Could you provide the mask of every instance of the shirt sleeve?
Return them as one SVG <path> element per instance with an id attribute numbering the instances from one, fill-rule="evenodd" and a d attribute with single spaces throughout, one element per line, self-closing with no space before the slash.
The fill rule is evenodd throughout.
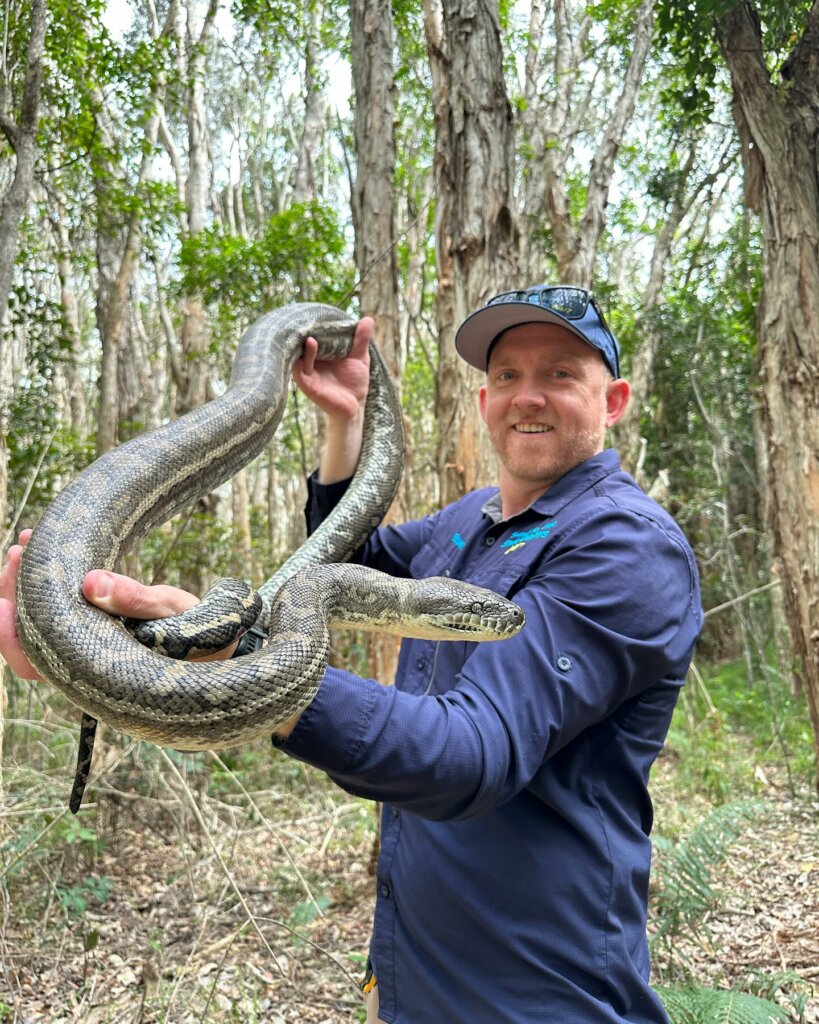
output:
<path id="1" fill-rule="evenodd" d="M 625 701 L 664 679 L 682 683 L 702 621 L 693 556 L 681 536 L 642 514 L 618 509 L 579 522 L 557 551 L 513 597 L 526 613 L 526 625 L 514 639 L 476 645 L 450 690 L 438 696 L 417 696 L 329 667 L 315 699 L 282 747 L 289 753 L 322 768 L 351 793 L 392 803 L 427 818 L 440 820 L 473 817 L 507 801 L 527 785 L 544 761 Z"/>

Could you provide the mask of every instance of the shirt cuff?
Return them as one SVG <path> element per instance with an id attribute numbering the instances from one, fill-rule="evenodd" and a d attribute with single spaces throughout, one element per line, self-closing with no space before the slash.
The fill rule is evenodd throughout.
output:
<path id="1" fill-rule="evenodd" d="M 289 755 L 311 764 L 328 773 L 344 773 L 353 769 L 360 760 L 361 752 L 378 698 L 387 689 L 376 682 L 330 666 L 326 671 L 316 696 L 302 714 L 289 736 L 283 738 L 273 737 L 274 745 Z"/>

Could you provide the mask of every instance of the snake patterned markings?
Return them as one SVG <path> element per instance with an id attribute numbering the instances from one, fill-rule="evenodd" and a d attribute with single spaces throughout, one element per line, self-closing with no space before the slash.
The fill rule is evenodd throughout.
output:
<path id="1" fill-rule="evenodd" d="M 142 645 L 172 658 L 180 659 L 201 657 L 224 649 L 256 623 L 262 608 L 262 596 L 244 582 L 236 579 L 224 578 L 216 581 L 197 605 L 181 614 L 161 619 L 151 620 L 124 619 L 124 625 Z"/>
<path id="2" fill-rule="evenodd" d="M 90 569 L 116 569 L 124 555 L 149 531 L 222 484 L 269 445 L 284 412 L 292 367 L 308 335 L 317 339 L 319 359 L 344 358 L 350 350 L 357 321 L 334 307 L 302 302 L 265 314 L 244 333 L 237 349 L 231 382 L 223 395 L 158 430 L 132 439 L 94 462 L 59 494 L 36 526 L 22 558 L 17 587 L 18 631 L 24 650 L 35 668 L 82 711 L 87 745 L 81 749 L 72 810 L 80 805 L 93 743 L 92 720 L 101 719 L 134 736 L 183 750 L 221 749 L 267 734 L 298 715 L 312 700 L 323 676 L 328 651 L 323 606 L 315 587 L 294 597 L 290 588 L 280 602 L 275 599 L 286 582 L 301 572 L 328 563 L 345 563 L 383 518 L 396 493 L 403 462 L 402 411 L 377 348 L 370 344 L 370 385 L 365 408 L 361 457 L 346 494 L 315 532 L 260 589 L 263 604 L 258 623 L 271 633 L 267 649 L 231 661 L 203 663 L 175 661 L 140 645 L 119 622 L 88 603 L 82 596 L 82 580 Z M 293 631 L 293 606 L 312 600 L 317 613 Z M 369 601 L 370 613 L 385 613 L 384 604 L 401 600 L 385 593 L 380 603 Z M 332 571 L 333 584 L 343 586 L 343 572 L 354 567 L 340 565 Z M 288 609 L 283 623 L 272 613 L 275 604 Z M 459 626 L 471 616 L 461 612 Z M 172 623 L 160 626 L 167 636 Z"/>

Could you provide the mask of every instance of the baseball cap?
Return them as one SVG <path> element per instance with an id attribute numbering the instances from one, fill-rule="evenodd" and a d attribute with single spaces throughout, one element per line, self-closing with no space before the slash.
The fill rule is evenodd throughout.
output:
<path id="1" fill-rule="evenodd" d="M 620 376 L 619 358 L 620 348 L 591 292 L 584 288 L 564 285 L 537 285 L 520 290 L 507 291 L 495 296 L 465 319 L 456 333 L 455 346 L 459 354 L 469 363 L 482 371 L 486 371 L 491 348 L 501 334 L 510 328 L 527 323 L 544 323 L 563 327 L 599 351 L 604 361 L 616 379 Z"/>

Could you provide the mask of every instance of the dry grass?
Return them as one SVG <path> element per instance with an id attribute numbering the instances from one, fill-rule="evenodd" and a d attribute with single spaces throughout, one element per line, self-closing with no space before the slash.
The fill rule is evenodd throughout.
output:
<path id="1" fill-rule="evenodd" d="M 63 808 L 70 784 L 73 729 L 49 718 L 30 727 L 24 743 L 18 727 L 6 748 L 5 799 L 0 816 L 0 1024 L 192 1024 L 196 1023 L 345 1024 L 363 1019 L 358 989 L 368 942 L 373 883 L 369 867 L 376 837 L 373 807 L 342 793 L 321 775 L 260 744 L 234 764 L 207 754 L 174 759 L 147 745 L 121 743 L 105 752 L 88 806 L 74 819 Z M 695 935 L 679 935 L 672 952 L 657 955 L 657 979 L 747 987 L 749 980 L 790 972 L 808 996 L 804 1022 L 819 1023 L 819 807 L 808 796 L 795 802 L 773 783 L 760 796 L 770 809 L 749 827 L 720 870 L 725 898 Z M 659 765 L 655 789 L 659 821 L 673 821 L 678 832 L 687 814 L 676 802 L 673 758 Z"/>

